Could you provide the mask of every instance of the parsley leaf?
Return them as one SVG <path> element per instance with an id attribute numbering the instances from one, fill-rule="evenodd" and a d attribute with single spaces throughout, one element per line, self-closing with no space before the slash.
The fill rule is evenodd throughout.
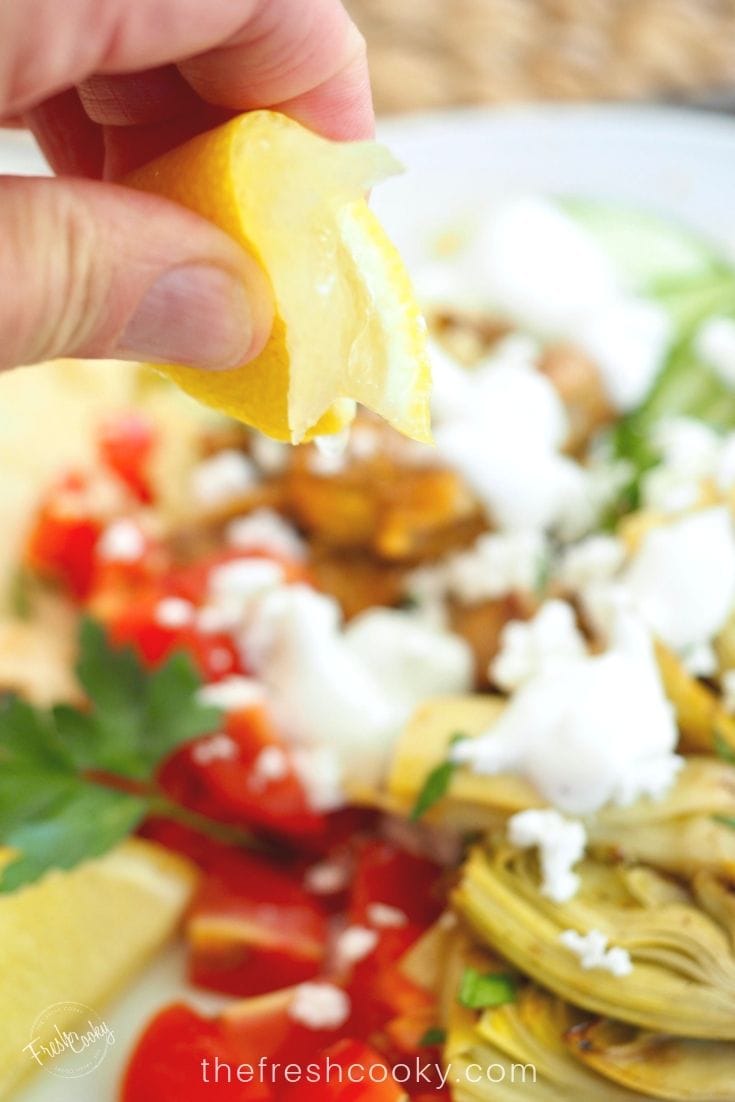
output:
<path id="1" fill-rule="evenodd" d="M 410 814 L 411 821 L 417 821 L 447 794 L 453 777 L 460 764 L 448 758 L 435 767 L 427 776 L 418 795 Z M 452 735 L 449 744 L 451 747 L 468 736 L 459 733 Z"/>
<path id="2" fill-rule="evenodd" d="M 12 695 L 5 698 L 0 706 L 0 842 L 18 853 L 4 868 L 0 880 L 0 891 L 9 891 L 33 881 L 51 868 L 70 868 L 84 860 L 103 854 L 136 829 L 148 812 L 161 806 L 160 794 L 155 785 L 155 770 L 176 747 L 216 728 L 221 717 L 218 710 L 200 704 L 195 696 L 200 682 L 187 656 L 177 653 L 158 671 L 148 672 L 131 650 L 112 647 L 100 625 L 85 619 L 80 628 L 77 674 L 89 702 L 84 710 L 63 704 L 43 711 Z"/>
<path id="3" fill-rule="evenodd" d="M 441 1046 L 445 1043 L 447 1035 L 444 1029 L 437 1027 L 431 1027 L 424 1033 L 419 1042 L 419 1047 L 423 1048 Z"/>
<path id="4" fill-rule="evenodd" d="M 488 973 L 484 974 L 471 967 L 467 967 L 462 977 L 458 997 L 459 1003 L 466 1008 L 476 1010 L 503 1005 L 515 1001 L 517 990 L 516 982 L 510 974 L 502 973 Z"/>

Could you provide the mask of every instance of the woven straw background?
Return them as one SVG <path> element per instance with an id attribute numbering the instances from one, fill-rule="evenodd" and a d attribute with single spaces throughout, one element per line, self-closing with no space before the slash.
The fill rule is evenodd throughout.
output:
<path id="1" fill-rule="evenodd" d="M 346 0 L 368 41 L 377 106 L 383 112 L 485 102 L 517 102 L 533 100 L 628 99 L 698 93 L 735 86 L 735 0 Z"/>

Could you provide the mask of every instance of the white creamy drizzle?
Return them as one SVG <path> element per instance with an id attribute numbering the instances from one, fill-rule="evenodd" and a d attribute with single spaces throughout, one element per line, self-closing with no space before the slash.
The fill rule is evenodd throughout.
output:
<path id="1" fill-rule="evenodd" d="M 433 693 L 466 691 L 471 686 L 472 664 L 469 649 L 462 640 L 421 623 L 396 610 L 376 609 L 364 614 L 343 631 L 337 602 L 302 585 L 274 589 L 253 600 L 246 614 L 241 639 L 247 662 L 266 686 L 282 729 L 300 750 L 295 759 L 318 802 L 335 804 L 334 776 L 320 797 L 320 779 L 335 762 L 340 781 L 368 784 L 380 778 L 391 743 L 415 706 Z M 315 760 L 315 750 L 324 750 L 329 757 Z"/>
<path id="2" fill-rule="evenodd" d="M 665 699 L 648 631 L 632 613 L 617 609 L 609 651 L 595 656 L 556 658 L 542 665 L 535 675 L 521 686 L 491 729 L 479 738 L 458 743 L 451 752 L 454 760 L 467 764 L 478 773 L 517 773 L 525 777 L 553 807 L 573 815 L 586 815 L 611 802 L 624 805 L 643 795 L 659 798 L 668 790 L 683 762 L 674 752 L 678 737 L 672 709 Z"/>
<path id="3" fill-rule="evenodd" d="M 466 374 L 470 381 L 466 391 L 456 393 L 454 404 L 435 426 L 435 441 L 440 456 L 463 476 L 499 528 L 521 530 L 551 528 L 563 519 L 572 504 L 586 495 L 586 475 L 581 466 L 560 452 L 569 427 L 563 403 L 550 381 L 534 366 L 539 348 L 525 338 L 512 337 L 502 341 L 489 359 Z"/>
<path id="4" fill-rule="evenodd" d="M 660 368 L 670 342 L 671 325 L 665 310 L 655 302 L 641 298 L 625 285 L 609 257 L 588 232 L 554 202 L 541 197 L 523 196 L 502 200 L 480 218 L 467 245 L 440 267 L 436 262 L 419 275 L 417 286 L 425 301 L 491 310 L 545 338 L 570 340 L 589 354 L 596 364 L 611 401 L 619 410 L 630 410 L 642 400 Z"/>
<path id="5" fill-rule="evenodd" d="M 548 600 L 531 621 L 509 621 L 502 630 L 499 651 L 490 666 L 490 673 L 495 683 L 508 692 L 516 690 L 554 662 L 584 657 L 587 653 L 585 641 L 577 626 L 573 608 L 562 600 Z"/>
<path id="6" fill-rule="evenodd" d="M 724 624 L 735 603 L 735 536 L 729 512 L 724 506 L 699 511 L 651 530 L 622 576 L 622 584 L 634 606 L 655 634 L 665 643 L 684 657 L 710 644 L 713 637 Z"/>

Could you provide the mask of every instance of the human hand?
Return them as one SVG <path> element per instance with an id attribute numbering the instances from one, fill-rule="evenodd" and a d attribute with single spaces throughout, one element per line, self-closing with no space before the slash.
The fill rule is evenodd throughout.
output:
<path id="1" fill-rule="evenodd" d="M 273 314 L 267 282 L 254 260 L 226 235 L 196 215 L 161 198 L 126 189 L 113 182 L 128 171 L 243 110 L 274 106 L 330 138 L 359 139 L 372 136 L 373 118 L 364 43 L 339 0 L 63 0 L 0 0 L 0 125 L 22 121 L 31 128 L 59 178 L 55 179 L 0 177 L 0 368 L 65 356 L 149 359 L 226 369 L 256 356 L 266 342 Z"/>

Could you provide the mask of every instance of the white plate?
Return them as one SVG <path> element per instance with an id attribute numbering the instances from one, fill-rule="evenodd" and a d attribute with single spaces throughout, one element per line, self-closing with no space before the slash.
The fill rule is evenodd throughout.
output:
<path id="1" fill-rule="evenodd" d="M 527 191 L 598 196 L 625 200 L 673 214 L 735 253 L 735 194 L 732 187 L 732 170 L 735 163 L 735 123 L 729 120 L 676 110 L 616 107 L 565 108 L 552 107 L 497 111 L 473 110 L 385 122 L 380 132 L 407 167 L 406 174 L 377 190 L 374 204 L 411 266 L 420 264 L 437 233 L 503 192 Z M 76 1102 L 106 1102 L 115 1098 L 120 1072 L 133 1037 L 154 1008 L 184 993 L 182 955 L 174 950 L 155 964 L 144 979 L 104 1014 L 118 1041 L 98 1070 L 86 1077 L 66 1082 L 42 1073 L 19 1097 L 18 1102 L 57 1102 L 73 1097 Z M 34 146 L 18 134 L 0 137 L 0 170 L 30 174 L 44 170 Z"/>

